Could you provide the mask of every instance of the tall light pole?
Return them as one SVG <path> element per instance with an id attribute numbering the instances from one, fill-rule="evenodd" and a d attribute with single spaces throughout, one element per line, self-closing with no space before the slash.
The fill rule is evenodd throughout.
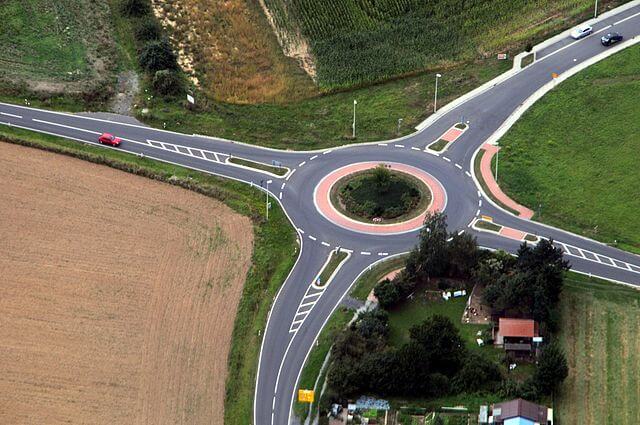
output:
<path id="1" fill-rule="evenodd" d="M 594 14 L 594 18 L 597 18 L 598 12 L 598 0 L 595 0 Z"/>
<path id="2" fill-rule="evenodd" d="M 398 121 L 397 133 L 399 136 L 400 132 L 400 128 L 403 121 L 403 119 L 401 118 L 399 118 Z"/>
<path id="3" fill-rule="evenodd" d="M 435 86 L 434 105 L 434 114 L 437 110 L 437 104 L 438 86 L 438 79 L 442 77 L 442 75 L 438 73 L 436 75 Z"/>
<path id="4" fill-rule="evenodd" d="M 269 194 L 268 187 L 272 182 L 272 180 L 266 180 L 261 180 L 261 187 L 263 183 L 266 183 L 266 192 L 265 190 L 266 198 L 266 204 L 265 202 L 266 210 L 266 219 L 268 222 L 269 216 L 269 209 L 270 205 L 269 200 Z"/>
<path id="5" fill-rule="evenodd" d="M 353 104 L 353 115 L 352 134 L 352 138 L 354 138 L 355 140 L 356 134 L 356 110 L 357 100 L 354 99 Z"/>

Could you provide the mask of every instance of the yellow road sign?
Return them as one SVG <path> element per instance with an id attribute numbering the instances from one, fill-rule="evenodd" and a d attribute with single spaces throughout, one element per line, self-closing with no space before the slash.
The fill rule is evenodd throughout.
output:
<path id="1" fill-rule="evenodd" d="M 298 393 L 298 398 L 299 402 L 306 402 L 310 403 L 314 402 L 314 391 L 312 390 L 308 390 L 300 389 Z"/>
<path id="2" fill-rule="evenodd" d="M 483 215 L 481 216 L 482 220 L 486 221 L 493 222 L 493 218 L 489 216 Z"/>

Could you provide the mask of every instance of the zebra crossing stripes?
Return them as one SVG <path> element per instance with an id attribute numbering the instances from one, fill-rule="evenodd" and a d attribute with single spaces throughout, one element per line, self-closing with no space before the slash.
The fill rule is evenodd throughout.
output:
<path id="1" fill-rule="evenodd" d="M 310 284 L 298 308 L 291 324 L 289 332 L 294 334 L 301 327 L 304 321 L 320 298 L 323 293 L 324 293 L 325 287 L 321 288 L 318 288 Z"/>
<path id="2" fill-rule="evenodd" d="M 611 267 L 640 274 L 640 266 L 636 265 L 601 254 L 590 251 L 565 243 L 556 241 L 556 244 L 563 249 L 565 255 L 578 258 Z"/>
<path id="3" fill-rule="evenodd" d="M 218 152 L 215 152 L 202 149 L 179 145 L 147 139 L 146 141 L 148 145 L 154 148 L 160 149 L 203 160 L 218 163 L 226 163 L 226 161 L 230 156 L 230 155 Z"/>

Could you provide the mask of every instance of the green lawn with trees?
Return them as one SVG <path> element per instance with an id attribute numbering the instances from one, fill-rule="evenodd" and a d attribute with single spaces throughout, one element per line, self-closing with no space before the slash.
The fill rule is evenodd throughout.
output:
<path id="1" fill-rule="evenodd" d="M 640 254 L 640 197 L 637 190 L 640 177 L 640 75 L 640 45 L 635 45 L 596 64 L 565 81 L 535 104 L 500 141 L 500 184 L 504 191 L 517 201 L 539 212 L 536 219 Z"/>

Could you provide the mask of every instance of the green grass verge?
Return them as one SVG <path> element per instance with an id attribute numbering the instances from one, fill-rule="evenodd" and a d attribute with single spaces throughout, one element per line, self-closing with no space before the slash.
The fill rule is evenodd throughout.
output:
<path id="1" fill-rule="evenodd" d="M 38 148 L 75 157 L 180 186 L 220 200 L 238 213 L 249 216 L 254 224 L 254 248 L 251 267 L 246 279 L 234 326 L 232 345 L 230 352 L 225 404 L 225 424 L 230 425 L 251 423 L 256 372 L 261 339 L 266 324 L 266 320 L 273 298 L 294 264 L 297 253 L 296 234 L 283 211 L 274 202 L 269 221 L 264 221 L 264 195 L 256 189 L 242 183 L 143 158 L 113 149 L 108 149 L 82 144 L 57 137 L 6 127 L 0 125 L 0 140 Z"/>
<path id="2" fill-rule="evenodd" d="M 640 318 L 638 311 L 640 304 L 640 291 L 635 289 L 574 273 L 568 273 L 560 304 L 560 331 L 558 337 L 566 353 L 569 364 L 569 375 L 556 398 L 555 413 L 557 422 L 568 425 L 613 423 L 618 424 L 640 423 L 640 333 Z"/>
<path id="3" fill-rule="evenodd" d="M 431 143 L 427 148 L 433 151 L 439 152 L 445 149 L 445 148 L 450 142 L 446 140 L 442 139 L 440 139 L 435 142 Z"/>
<path id="4" fill-rule="evenodd" d="M 533 242 L 538 242 L 539 238 L 537 236 L 530 234 L 526 234 L 524 238 L 526 241 Z"/>
<path id="5" fill-rule="evenodd" d="M 499 232 L 502 228 L 503 226 L 498 225 L 492 222 L 483 220 L 479 220 L 475 223 L 475 227 L 482 229 L 491 231 L 495 232 Z"/>
<path id="6" fill-rule="evenodd" d="M 380 262 L 361 275 L 354 285 L 350 293 L 352 297 L 364 302 L 367 298 L 368 295 L 382 278 L 391 272 L 400 268 L 404 267 L 406 259 L 406 255 L 402 255 L 391 259 Z"/>
<path id="7" fill-rule="evenodd" d="M 605 242 L 640 254 L 640 197 L 637 192 L 640 179 L 640 100 L 640 45 L 634 45 L 592 66 L 562 83 L 529 109 L 501 140 L 500 171 L 502 189 L 517 202 L 537 209 L 541 204 L 540 215 L 535 217 L 540 221 Z"/>
<path id="8" fill-rule="evenodd" d="M 325 285 L 341 263 L 348 257 L 348 253 L 344 251 L 337 252 L 333 250 L 330 255 L 330 259 L 326 265 L 323 269 L 319 276 L 320 282 L 320 287 Z"/>
<path id="9" fill-rule="evenodd" d="M 287 174 L 288 170 L 287 168 L 273 166 L 266 164 L 245 159 L 234 157 L 229 158 L 229 162 L 259 170 L 265 171 L 279 176 L 283 176 Z"/>
<path id="10" fill-rule="evenodd" d="M 504 209 L 508 211 L 517 216 L 519 215 L 519 212 L 509 207 L 503 203 L 493 196 L 488 187 L 482 175 L 480 166 L 483 155 L 487 152 L 483 149 L 480 149 L 476 157 L 474 165 L 474 173 L 478 181 L 484 192 L 491 200 Z"/>
<path id="11" fill-rule="evenodd" d="M 326 357 L 329 353 L 331 347 L 337 336 L 345 327 L 354 315 L 353 311 L 343 308 L 338 308 L 333 314 L 321 332 L 318 338 L 317 343 L 312 349 L 306 361 L 300 376 L 299 389 L 314 389 L 316 400 L 311 407 L 312 419 L 317 412 L 317 403 L 320 397 L 320 391 L 324 381 L 323 377 L 326 371 L 320 376 L 321 369 Z M 297 401 L 294 404 L 294 411 L 303 423 L 309 412 L 309 403 L 301 403 Z M 314 386 L 318 380 L 318 387 Z"/>

